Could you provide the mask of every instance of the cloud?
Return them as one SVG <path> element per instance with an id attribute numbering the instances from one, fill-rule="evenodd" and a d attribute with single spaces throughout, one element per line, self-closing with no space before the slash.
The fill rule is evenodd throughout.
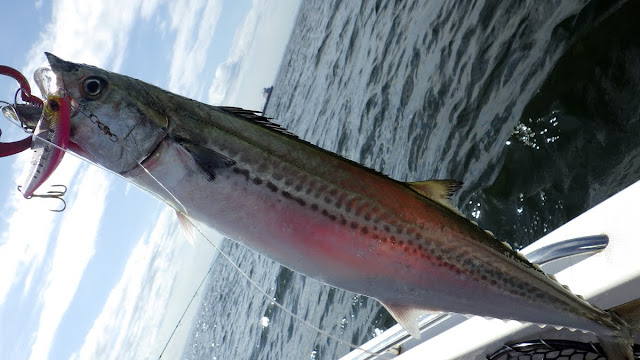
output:
<path id="1" fill-rule="evenodd" d="M 45 61 L 43 51 L 51 51 L 64 58 L 117 69 L 121 64 L 127 43 L 128 35 L 139 10 L 146 16 L 150 16 L 161 1 L 155 0 L 127 1 L 116 6 L 110 1 L 59 0 L 53 3 L 52 20 L 41 34 L 39 40 L 32 46 L 27 57 L 28 62 L 24 74 L 30 74 Z M 12 214 L 8 220 L 9 228 L 1 234 L 0 253 L 3 259 L 0 263 L 0 271 L 4 274 L 21 274 L 27 271 L 25 293 L 29 288 L 35 271 L 41 266 L 48 242 L 48 236 L 53 229 L 55 215 L 42 208 L 42 204 L 35 201 L 26 202 L 17 192 L 13 191 L 9 195 L 4 207 L 5 213 Z M 68 163 L 64 161 L 53 176 L 64 184 L 68 184 L 77 170 L 80 162 Z M 4 303 L 8 292 L 21 276 L 3 276 L 0 280 L 0 306 Z M 30 154 L 22 154 L 14 159 L 14 181 L 21 181 L 25 176 L 23 168 Z M 39 226 L 32 227 L 34 219 L 38 219 Z"/>
<path id="2" fill-rule="evenodd" d="M 253 109 L 260 108 L 264 100 L 261 93 L 262 88 L 272 83 L 279 65 L 300 4 L 300 0 L 254 0 L 251 8 L 234 34 L 233 43 L 226 61 L 217 67 L 214 78 L 208 92 L 208 102 L 215 105 L 234 105 Z"/>
<path id="3" fill-rule="evenodd" d="M 171 28 L 177 32 L 173 50 L 173 54 L 169 76 L 169 90 L 193 98 L 199 98 L 203 90 L 200 75 L 205 65 L 208 52 L 222 8 L 222 0 L 209 1 L 199 0 L 191 0 L 171 3 L 169 13 L 171 17 Z"/>
<path id="4" fill-rule="evenodd" d="M 103 170 L 90 167 L 68 155 L 42 189 L 53 183 L 68 184 L 70 188 L 66 198 L 69 205 L 63 214 L 50 213 L 47 208 L 58 206 L 53 200 L 25 200 L 16 190 L 9 193 L 2 208 L 7 226 L 0 234 L 0 295 L 0 314 L 12 310 L 2 305 L 21 288 L 23 297 L 37 290 L 38 300 L 33 312 L 37 318 L 38 330 L 33 334 L 31 358 L 46 358 L 61 320 L 74 297 L 87 264 L 93 255 L 96 236 L 102 216 L 108 181 Z M 27 65 L 23 71 L 28 77 L 38 67 L 45 63 L 44 51 L 50 51 L 63 58 L 92 64 L 117 70 L 123 62 L 130 31 L 140 16 L 150 17 L 162 1 L 152 0 L 128 1 L 120 3 L 116 6 L 110 1 L 59 0 L 54 2 L 52 8 L 52 19 L 30 50 L 27 56 Z M 12 182 L 21 184 L 24 178 L 24 165 L 29 163 L 29 154 L 22 154 L 14 158 Z M 36 9 L 42 3 L 37 0 Z"/>
<path id="5" fill-rule="evenodd" d="M 27 57 L 27 64 L 24 74 L 32 74 L 35 69 L 45 63 L 44 51 L 51 51 L 64 58 L 117 69 L 122 62 L 129 34 L 139 11 L 145 16 L 149 17 L 162 1 L 152 0 L 127 1 L 114 6 L 112 1 L 59 0 L 54 2 L 52 9 L 52 20 L 41 34 L 39 40 L 32 46 Z M 0 251 L 3 261 L 0 262 L 0 271 L 4 274 L 22 274 L 25 270 L 30 271 L 25 290 L 27 291 L 35 269 L 41 265 L 48 241 L 48 235 L 53 230 L 55 215 L 42 208 L 42 204 L 35 201 L 26 202 L 17 192 L 12 191 L 7 197 L 4 208 L 6 214 L 12 214 L 8 220 L 8 229 L 1 234 Z M 60 183 L 68 184 L 80 163 L 68 164 L 65 160 L 54 176 L 60 179 Z M 22 154 L 14 158 L 14 181 L 20 183 L 24 177 L 23 169 L 29 155 Z M 7 294 L 16 281 L 16 277 L 4 276 L 0 278 L 0 306 L 4 301 Z M 38 219 L 39 226 L 32 227 L 34 219 Z"/>
<path id="6" fill-rule="evenodd" d="M 111 292 L 101 313 L 96 320 L 86 337 L 83 346 L 77 353 L 73 354 L 72 359 L 92 359 L 153 358 L 158 356 L 193 293 L 212 258 L 212 248 L 205 240 L 198 241 L 194 247 L 190 246 L 183 237 L 174 218 L 174 211 L 166 207 L 160 215 L 155 227 L 149 234 L 143 235 L 129 257 L 121 279 Z M 210 236 L 214 239 L 221 237 L 216 234 Z"/>
<path id="7" fill-rule="evenodd" d="M 31 359 L 43 359 L 47 358 L 55 333 L 62 318 L 74 296 L 89 260 L 94 256 L 94 247 L 105 205 L 105 200 L 108 189 L 108 181 L 104 171 L 95 167 L 84 166 L 79 172 L 78 177 L 83 180 L 78 184 L 74 184 L 75 190 L 73 196 L 68 199 L 72 205 L 66 211 L 55 243 L 55 247 L 45 287 L 41 294 L 42 305 L 36 338 L 31 350 Z"/>
<path id="8" fill-rule="evenodd" d="M 119 359 L 125 354 L 124 358 L 149 358 L 149 343 L 154 340 L 156 333 L 153 329 L 155 324 L 150 324 L 151 332 L 142 333 L 142 323 L 136 319 L 149 311 L 156 315 L 152 318 L 152 322 L 160 322 L 165 304 L 166 296 L 170 291 L 173 280 L 172 274 L 165 274 L 159 275 L 158 269 L 163 267 L 163 263 L 171 260 L 171 247 L 166 245 L 170 241 L 168 223 L 168 211 L 165 211 L 150 234 L 145 234 L 133 250 L 126 265 L 121 279 L 111 292 L 101 313 L 94 323 L 85 340 L 83 347 L 72 358 L 90 359 L 101 358 L 108 358 Z"/>
<path id="9" fill-rule="evenodd" d="M 28 62 L 24 74 L 30 74 L 38 67 L 47 62 L 42 52 L 47 51 L 54 53 L 62 58 L 108 68 L 117 71 L 120 67 L 123 61 L 130 32 L 137 19 L 141 16 L 149 17 L 162 2 L 157 0 L 135 0 L 119 2 L 116 6 L 112 1 L 57 0 L 53 3 L 52 21 L 46 26 L 39 39 L 29 52 L 27 58 Z"/>
<path id="10" fill-rule="evenodd" d="M 11 192 L 3 206 L 8 226 L 0 232 L 0 308 L 8 296 L 22 289 L 23 296 L 37 294 L 38 302 L 33 310 L 37 320 L 38 330 L 33 333 L 32 358 L 46 357 L 49 353 L 61 320 L 75 295 L 85 269 L 93 255 L 108 186 L 103 170 L 90 168 L 68 155 L 49 182 L 71 185 L 67 198 L 69 205 L 63 216 L 49 212 L 47 202 L 35 200 L 26 201 L 15 191 Z M 176 322 L 176 316 L 159 316 L 168 310 L 181 313 L 186 302 L 170 298 L 186 294 L 189 298 L 198 284 L 188 288 L 189 281 L 200 281 L 199 275 L 190 280 L 189 275 L 203 273 L 211 259 L 210 246 L 201 240 L 193 249 L 182 239 L 176 239 L 169 227 L 170 213 L 163 213 L 160 224 L 138 244 L 127 263 L 124 276 L 112 291 L 102 312 L 86 338 L 86 342 L 74 357 L 93 358 L 99 355 L 114 358 L 137 358 L 149 354 L 157 357 L 158 344 L 163 345 Z M 30 74 L 45 61 L 43 51 L 49 51 L 65 59 L 88 63 L 117 71 L 125 59 L 129 35 L 137 21 L 150 19 L 164 0 L 142 0 L 117 3 L 104 1 L 58 0 L 53 3 L 53 18 L 29 52 L 25 74 Z M 186 4 L 179 2 L 168 3 L 171 16 L 170 29 L 177 31 L 170 75 L 171 90 L 195 97 L 205 91 L 200 76 L 222 7 L 220 0 L 207 2 L 195 0 Z M 239 94 L 241 88 L 233 82 L 245 75 L 255 46 L 256 33 L 266 25 L 259 19 L 270 14 L 266 1 L 254 1 L 254 7 L 236 32 L 229 59 L 219 67 L 216 76 L 226 98 Z M 23 156 L 15 158 L 14 181 L 24 179 L 20 171 L 29 160 Z"/>
<path id="11" fill-rule="evenodd" d="M 47 206 L 56 207 L 57 203 L 46 202 L 37 199 L 25 200 L 15 188 L 9 194 L 3 213 L 8 215 L 8 227 L 0 236 L 0 273 L 6 275 L 0 277 L 0 307 L 6 300 L 7 295 L 13 286 L 22 283 L 25 294 L 30 288 L 32 279 L 35 271 L 41 268 L 49 240 L 49 234 L 53 231 L 56 220 L 59 215 L 49 211 Z M 50 179 L 41 187 L 45 190 L 51 183 L 69 184 L 75 176 L 79 162 L 65 160 Z M 24 153 L 19 155 L 12 167 L 13 171 L 12 182 L 16 184 L 22 184 L 26 177 L 26 168 L 23 164 L 28 164 L 31 154 Z"/>
<path id="12" fill-rule="evenodd" d="M 237 80 L 243 72 L 245 60 L 249 54 L 254 39 L 259 16 L 265 9 L 265 1 L 254 0 L 252 7 L 246 16 L 243 22 L 235 33 L 232 41 L 233 45 L 229 52 L 229 55 L 226 61 L 218 66 L 215 73 L 215 77 L 209 91 L 209 102 L 215 105 L 228 104 L 229 94 L 234 91 L 232 82 Z"/>

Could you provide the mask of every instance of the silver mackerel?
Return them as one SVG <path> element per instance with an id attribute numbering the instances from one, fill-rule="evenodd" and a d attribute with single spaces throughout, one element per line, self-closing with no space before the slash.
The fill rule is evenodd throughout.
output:
<path id="1" fill-rule="evenodd" d="M 380 301 L 411 334 L 418 337 L 416 315 L 431 311 L 446 311 L 574 328 L 596 333 L 611 359 L 632 359 L 631 344 L 640 324 L 638 299 L 609 311 L 595 307 L 573 294 L 510 248 L 462 216 L 450 203 L 449 197 L 460 186 L 456 181 L 442 180 L 402 183 L 301 140 L 268 120 L 252 112 L 236 108 L 210 106 L 179 96 L 138 80 L 87 65 L 71 63 L 47 54 L 58 85 L 68 94 L 74 111 L 71 120 L 71 150 L 117 173 L 160 197 L 176 210 L 183 225 L 192 220 L 201 222 L 297 271 L 331 285 L 372 297 Z"/>

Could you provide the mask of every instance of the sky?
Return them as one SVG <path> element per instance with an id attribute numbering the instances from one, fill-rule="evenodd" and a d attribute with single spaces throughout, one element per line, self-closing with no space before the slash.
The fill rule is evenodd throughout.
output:
<path id="1" fill-rule="evenodd" d="M 24 199 L 16 188 L 25 181 L 32 154 L 28 151 L 18 155 L 0 159 L 0 298 L 0 355 L 10 359 L 90 359 L 157 358 L 215 257 L 215 249 L 200 235 L 192 245 L 185 239 L 172 211 L 165 204 L 120 178 L 68 154 L 39 192 L 46 192 L 51 185 L 64 184 L 69 188 L 65 196 L 67 207 L 63 213 L 50 212 L 60 204 L 52 199 Z M 3 19 L 0 30 L 4 36 L 0 64 L 18 68 L 30 81 L 35 93 L 39 95 L 31 76 L 36 68 L 46 64 L 45 50 L 66 60 L 94 65 L 131 76 L 194 99 L 216 105 L 228 105 L 260 110 L 264 101 L 262 89 L 273 83 L 299 7 L 300 0 L 190 0 L 186 1 L 132 0 L 117 2 L 102 0 L 36 0 L 3 4 Z M 182 351 L 196 306 L 192 307 L 167 349 L 164 359 L 178 358 Z M 0 119 L 1 142 L 22 139 L 26 135 L 10 122 Z M 0 80 L 0 100 L 12 102 L 18 84 L 3 76 Z M 202 229 L 211 241 L 220 241 L 221 236 L 211 229 Z"/>

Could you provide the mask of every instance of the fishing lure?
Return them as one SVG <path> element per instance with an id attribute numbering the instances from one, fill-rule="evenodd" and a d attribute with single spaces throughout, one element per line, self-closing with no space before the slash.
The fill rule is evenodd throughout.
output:
<path id="1" fill-rule="evenodd" d="M 33 153 L 29 175 L 22 189 L 23 196 L 26 198 L 32 197 L 34 193 L 42 184 L 54 171 L 60 163 L 69 144 L 70 120 L 70 116 L 69 103 L 64 97 L 53 95 L 48 98 L 44 107 L 42 116 L 34 132 L 31 147 Z"/>
<path id="2" fill-rule="evenodd" d="M 19 92 L 26 105 L 13 104 L 3 108 L 3 113 L 8 117 L 19 121 L 25 131 L 33 130 L 33 134 L 24 139 L 18 141 L 5 143 L 0 142 L 0 157 L 13 155 L 31 148 L 33 153 L 29 175 L 24 184 L 18 188 L 26 199 L 36 197 L 57 198 L 63 201 L 61 197 L 67 191 L 55 191 L 42 195 L 34 195 L 35 191 L 50 177 L 60 163 L 69 144 L 70 130 L 70 104 L 64 96 L 50 95 L 45 102 L 39 98 L 31 94 L 31 89 L 27 80 L 19 71 L 7 66 L 0 65 L 0 75 L 10 76 L 18 82 L 20 87 L 16 93 L 16 104 Z M 39 120 L 32 130 L 32 121 L 24 121 L 17 110 L 18 106 L 43 109 Z"/>

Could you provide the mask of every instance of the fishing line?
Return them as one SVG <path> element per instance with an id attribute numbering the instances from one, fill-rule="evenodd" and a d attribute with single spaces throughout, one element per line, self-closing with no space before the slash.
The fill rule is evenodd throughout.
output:
<path id="1" fill-rule="evenodd" d="M 381 353 L 368 350 L 350 342 L 342 339 L 323 330 L 309 322 L 293 312 L 277 301 L 265 291 L 246 273 L 223 251 L 213 242 L 208 237 L 190 218 L 186 217 L 187 221 L 217 251 L 222 255 L 241 276 L 265 298 L 272 304 L 293 318 L 319 334 L 323 335 L 341 344 L 346 345 L 369 355 L 387 359 L 390 354 L 384 352 Z M 140 185 L 131 182 L 122 175 L 107 168 L 89 159 L 83 157 L 59 146 L 44 138 L 37 135 L 33 135 L 42 141 L 77 158 L 85 161 L 119 177 L 134 185 L 140 189 L 149 193 L 175 210 L 187 216 L 185 207 L 173 194 L 138 161 L 136 160 L 137 166 L 141 167 L 150 178 L 169 194 L 184 211 L 178 209 L 155 192 L 144 188 Z M 212 263 L 208 271 L 191 299 L 166 343 L 158 359 L 162 357 L 184 317 L 188 311 L 201 287 L 212 270 L 215 263 Z M 78 107 L 76 108 L 69 106 L 89 119 L 91 118 Z M 127 147 L 122 148 L 131 155 L 131 153 Z M 20 127 L 19 123 L 14 125 Z"/>
<path id="2" fill-rule="evenodd" d="M 104 127 L 102 127 L 98 124 L 102 124 L 99 120 L 98 116 L 92 112 L 88 115 L 83 111 L 81 103 L 65 90 L 63 91 L 65 95 L 72 99 L 72 100 L 79 105 L 75 109 L 70 103 L 70 106 L 89 119 L 89 121 L 98 126 L 105 136 L 109 136 L 110 140 L 117 142 L 119 141 L 117 135 L 112 134 L 106 127 L 108 133 L 105 133 Z M 186 215 L 187 213 L 186 209 L 182 203 L 159 181 L 135 158 L 127 148 L 123 146 L 123 147 L 132 158 L 136 161 L 137 165 L 141 167 L 145 173 L 147 173 L 165 192 L 171 196 L 176 203 L 183 209 L 181 210 L 176 209 L 177 210 Z M 161 199 L 175 209 L 176 207 L 172 206 L 160 196 L 154 192 L 155 196 Z M 117 174 L 121 177 L 126 180 L 123 175 Z M 95 121 L 91 120 L 95 118 Z"/>
<path id="3" fill-rule="evenodd" d="M 266 292 L 227 255 L 224 251 L 208 238 L 201 229 L 188 217 L 185 218 L 189 223 L 197 232 L 201 234 L 204 239 L 230 263 L 232 267 L 254 287 L 263 297 L 267 299 L 278 308 L 289 315 L 296 320 L 310 328 L 316 332 L 340 343 L 356 349 L 370 355 L 384 358 L 387 353 L 378 353 L 362 348 L 358 345 L 352 343 L 341 339 L 336 336 L 329 333 L 312 324 L 296 314 L 275 300 Z M 183 212 L 173 206 L 173 205 L 161 198 L 159 198 L 173 209 L 186 215 L 186 208 L 181 204 L 173 194 L 138 161 L 137 162 L 138 166 L 144 169 L 145 173 L 149 174 L 152 180 L 157 183 L 179 203 L 185 211 Z M 168 340 L 163 350 L 164 351 L 170 342 L 173 335 Z M 186 314 L 191 304 L 191 300 L 184 313 Z M 182 320 L 181 318 L 175 328 L 177 328 Z M 125 151 L 129 152 L 128 148 L 124 147 Z M 159 358 L 161 358 L 162 353 Z"/>
<path id="4" fill-rule="evenodd" d="M 212 262 L 207 272 L 203 278 L 195 292 L 187 305 L 186 309 L 184 311 L 166 343 L 159 356 L 158 359 L 161 359 L 169 344 L 172 339 L 185 316 L 191 306 L 192 302 L 193 302 L 205 281 L 208 277 L 212 270 L 216 262 Z"/>
<path id="5" fill-rule="evenodd" d="M 277 301 L 265 291 L 247 274 L 219 247 L 209 239 L 207 235 L 188 217 L 185 218 L 193 228 L 217 251 L 225 258 L 238 273 L 248 281 L 250 285 L 256 289 L 263 297 L 267 299 L 278 308 L 296 320 L 310 328 L 316 332 L 340 343 L 359 350 L 369 355 L 385 358 L 383 357 L 387 354 L 370 351 L 352 343 L 341 339 L 317 327 L 291 311 Z M 155 177 L 151 176 L 152 179 L 160 185 L 174 198 L 173 194 L 160 183 Z M 173 333 L 168 340 L 163 350 L 166 349 L 173 336 Z M 171 204 L 161 199 L 176 211 L 180 211 Z M 183 315 L 187 312 L 191 304 L 190 301 Z M 175 328 L 177 328 L 182 320 L 181 318 Z M 139 161 L 138 166 L 145 168 Z M 151 175 L 147 169 L 144 170 L 147 174 Z M 196 295 L 199 289 L 199 287 L 196 291 Z M 161 354 L 158 359 L 162 358 Z"/>
<path id="6" fill-rule="evenodd" d="M 261 294 L 277 307 L 292 317 L 318 333 L 323 335 L 344 345 L 352 347 L 369 355 L 380 357 L 384 357 L 387 353 L 379 353 L 367 350 L 335 336 L 317 327 L 291 311 L 275 300 L 268 294 L 252 279 L 225 253 L 216 245 L 212 243 L 202 231 L 189 218 L 188 220 L 191 225 L 206 239 L 212 244 L 215 248 L 232 266 L 239 273 Z"/>

